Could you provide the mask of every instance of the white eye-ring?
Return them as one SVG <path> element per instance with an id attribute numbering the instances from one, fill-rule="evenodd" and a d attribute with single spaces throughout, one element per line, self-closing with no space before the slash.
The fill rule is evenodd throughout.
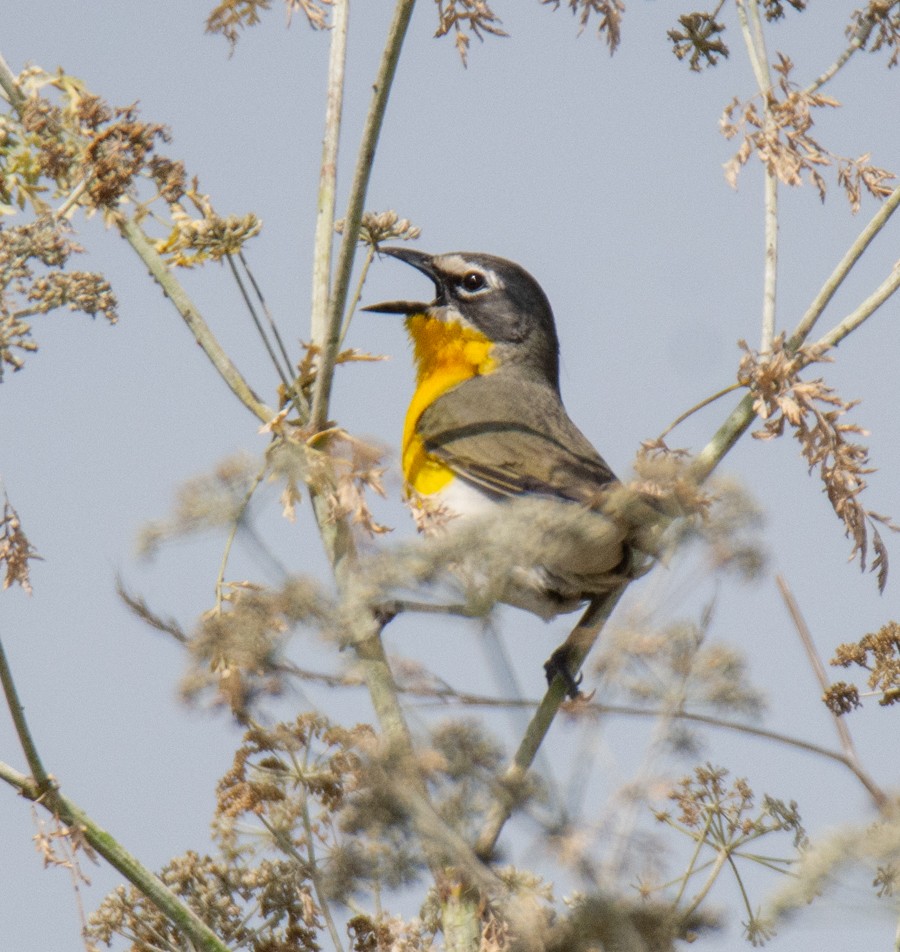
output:
<path id="1" fill-rule="evenodd" d="M 487 287 L 487 281 L 484 275 L 478 271 L 473 270 L 465 273 L 462 278 L 460 283 L 462 288 L 469 293 L 474 293 Z"/>

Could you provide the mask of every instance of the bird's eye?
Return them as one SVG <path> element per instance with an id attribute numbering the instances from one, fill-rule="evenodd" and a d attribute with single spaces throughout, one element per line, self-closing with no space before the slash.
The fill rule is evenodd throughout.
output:
<path id="1" fill-rule="evenodd" d="M 474 293 L 486 287 L 486 281 L 484 275 L 477 271 L 469 271 L 462 277 L 461 284 L 466 291 Z"/>

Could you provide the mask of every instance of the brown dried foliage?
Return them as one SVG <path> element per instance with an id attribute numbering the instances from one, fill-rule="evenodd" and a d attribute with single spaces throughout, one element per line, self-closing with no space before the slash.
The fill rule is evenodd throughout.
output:
<path id="1" fill-rule="evenodd" d="M 899 530 L 888 518 L 864 507 L 859 498 L 866 485 L 865 476 L 871 472 L 867 447 L 847 439 L 849 435 L 865 435 L 866 431 L 856 424 L 841 422 L 843 418 L 857 403 L 845 401 L 820 379 L 805 381 L 800 378 L 800 372 L 808 363 L 829 361 L 820 348 L 810 347 L 791 351 L 786 348 L 784 335 L 780 335 L 773 343 L 771 351 L 761 356 L 740 342 L 745 354 L 740 363 L 738 378 L 754 394 L 754 410 L 765 422 L 763 428 L 752 435 L 760 440 L 782 436 L 787 425 L 797 439 L 810 470 L 817 469 L 832 507 L 844 525 L 846 535 L 854 541 L 850 559 L 858 556 L 863 571 L 866 566 L 870 541 L 874 553 L 871 569 L 877 572 L 879 589 L 883 590 L 887 580 L 888 554 L 877 525 Z"/>
<path id="2" fill-rule="evenodd" d="M 206 22 L 206 32 L 213 34 L 221 34 L 227 39 L 233 52 L 241 31 L 259 23 L 261 13 L 271 8 L 271 0 L 223 0 L 213 8 Z M 285 0 L 288 23 L 295 12 L 301 12 L 305 17 L 310 27 L 314 29 L 325 29 L 328 24 L 327 10 L 332 4 L 332 0 Z"/>
<path id="3" fill-rule="evenodd" d="M 592 16 L 596 14 L 599 19 L 597 26 L 597 36 L 604 36 L 611 54 L 615 52 L 621 40 L 621 26 L 622 16 L 625 10 L 624 0 L 567 0 L 568 7 L 578 19 L 581 31 L 586 29 Z M 558 9 L 563 0 L 542 0 L 542 3 L 553 5 L 554 9 Z"/>
<path id="4" fill-rule="evenodd" d="M 335 521 L 346 519 L 369 535 L 382 534 L 391 530 L 376 520 L 367 502 L 366 494 L 370 489 L 383 498 L 385 494 L 382 482 L 384 468 L 381 464 L 381 450 L 336 426 L 324 431 L 313 432 L 298 422 L 288 419 L 289 406 L 285 408 L 262 429 L 279 437 L 268 450 L 275 475 L 285 481 L 286 489 L 283 498 L 285 516 L 294 519 L 294 505 L 300 497 L 299 484 L 305 484 L 328 500 L 329 519 Z M 345 351 L 339 357 L 339 362 L 382 359 L 353 351 Z M 307 369 L 307 376 L 315 371 Z"/>
<path id="5" fill-rule="evenodd" d="M 391 240 L 416 240 L 420 235 L 421 229 L 411 224 L 408 219 L 402 218 L 393 209 L 381 213 L 365 212 L 362 218 L 358 242 L 376 249 L 381 243 Z M 345 222 L 341 219 L 335 223 L 335 230 L 339 235 L 343 233 Z"/>
<path id="6" fill-rule="evenodd" d="M 743 103 L 736 98 L 727 106 L 720 120 L 720 127 L 726 139 L 743 136 L 738 151 L 725 166 L 725 178 L 734 188 L 740 171 L 755 153 L 770 172 L 786 185 L 800 186 L 805 175 L 816 188 L 823 202 L 827 191 L 826 182 L 819 169 L 835 165 L 838 170 L 838 183 L 843 189 L 854 212 L 858 210 L 863 189 L 879 201 L 891 194 L 892 189 L 887 183 L 896 177 L 893 173 L 869 163 L 869 154 L 853 159 L 835 154 L 820 144 L 811 134 L 814 110 L 820 108 L 837 108 L 841 104 L 831 97 L 801 89 L 789 79 L 793 66 L 789 57 L 779 54 L 779 62 L 772 65 L 779 76 L 777 91 L 773 89 L 766 104 L 760 109 L 755 98 Z"/>
<path id="7" fill-rule="evenodd" d="M 22 587 L 30 595 L 32 591 L 30 576 L 29 561 L 41 558 L 32 546 L 22 528 L 19 516 L 6 497 L 5 497 L 0 528 L 0 565 L 5 565 L 6 570 L 2 589 L 7 589 L 16 584 Z"/>
<path id="8" fill-rule="evenodd" d="M 439 25 L 434 37 L 442 37 L 453 31 L 455 35 L 455 45 L 463 64 L 466 65 L 470 38 L 469 31 L 483 42 L 485 33 L 496 36 L 508 36 L 500 26 L 500 20 L 485 0 L 436 0 Z"/>
<path id="9" fill-rule="evenodd" d="M 900 702 L 900 624 L 892 620 L 876 632 L 867 634 L 857 642 L 844 643 L 838 646 L 830 665 L 847 668 L 858 667 L 868 672 L 867 684 L 869 689 L 879 695 L 879 704 L 886 707 Z M 844 682 L 836 682 L 826 691 L 823 699 L 827 707 L 836 715 L 841 715 L 861 706 L 859 691 L 855 686 Z"/>

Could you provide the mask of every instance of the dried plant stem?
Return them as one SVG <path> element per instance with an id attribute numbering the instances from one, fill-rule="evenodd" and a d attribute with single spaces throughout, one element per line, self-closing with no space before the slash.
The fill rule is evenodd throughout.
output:
<path id="1" fill-rule="evenodd" d="M 778 240 L 778 180 L 773 168 L 766 166 L 764 176 L 764 273 L 762 325 L 760 349 L 761 354 L 770 350 L 775 333 L 777 290 Z M 738 15 L 747 51 L 762 98 L 767 127 L 773 123 L 771 111 L 771 78 L 758 0 L 736 0 Z"/>
<path id="2" fill-rule="evenodd" d="M 814 673 L 823 693 L 827 691 L 830 685 L 824 665 L 815 646 L 811 633 L 790 587 L 782 575 L 776 575 L 776 584 L 802 643 Z M 853 741 L 845 721 L 840 717 L 832 712 L 832 717 L 846 762 L 852 765 L 855 774 L 861 779 L 866 776 L 864 784 L 881 810 L 885 809 L 889 802 L 888 798 L 866 774 L 862 767 Z"/>
<path id="3" fill-rule="evenodd" d="M 186 323 L 195 339 L 225 382 L 242 403 L 264 423 L 274 418 L 275 412 L 255 394 L 219 343 L 184 289 L 174 276 L 141 227 L 132 219 L 123 217 L 119 222 L 119 231 L 133 248 Z"/>
<path id="4" fill-rule="evenodd" d="M 67 826 L 75 828 L 93 848 L 140 890 L 157 908 L 199 948 L 213 952 L 228 952 L 227 948 L 204 922 L 172 893 L 158 877 L 142 865 L 109 834 L 59 791 L 55 782 L 44 769 L 25 718 L 3 648 L 0 642 L 0 678 L 15 727 L 32 775 L 28 777 L 5 764 L 0 764 L 0 778 L 19 790 L 22 795 L 39 804 Z"/>
<path id="5" fill-rule="evenodd" d="M 0 640 L 0 680 L 8 708 L 39 797 L 53 789 L 54 785 L 44 767 L 28 725 L 1 639 Z"/>
<path id="6" fill-rule="evenodd" d="M 830 301 L 853 267 L 875 237 L 884 227 L 900 204 L 900 186 L 898 186 L 884 202 L 848 250 L 824 284 L 799 322 L 788 343 L 788 349 L 795 350 L 802 344 Z"/>
<path id="7" fill-rule="evenodd" d="M 311 338 L 314 344 L 322 345 L 327 335 L 329 293 L 331 274 L 331 257 L 334 238 L 337 168 L 345 78 L 346 53 L 349 18 L 349 0 L 337 0 L 333 9 L 326 98 L 325 127 L 319 183 L 317 216 L 315 229 L 311 316 Z"/>
<path id="8" fill-rule="evenodd" d="M 350 192 L 337 264 L 330 293 L 327 321 L 322 338 L 322 351 L 316 382 L 311 419 L 312 429 L 319 430 L 325 426 L 354 257 L 369 179 L 390 90 L 408 25 L 416 0 L 397 0 L 374 86 L 373 98 L 367 115 Z"/>

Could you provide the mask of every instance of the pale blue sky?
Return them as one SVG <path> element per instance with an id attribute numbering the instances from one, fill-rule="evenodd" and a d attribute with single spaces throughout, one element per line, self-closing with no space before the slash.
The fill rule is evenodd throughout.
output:
<path id="1" fill-rule="evenodd" d="M 423 0 L 414 16 L 390 105 L 366 207 L 395 209 L 423 229 L 419 246 L 427 251 L 480 250 L 516 259 L 537 277 L 554 305 L 562 348 L 563 394 L 571 416 L 623 476 L 641 440 L 655 436 L 679 413 L 734 379 L 740 337 L 758 343 L 762 261 L 761 174 L 751 164 L 735 192 L 725 184 L 720 167 L 733 151 L 716 127 L 724 103 L 754 88 L 736 28 L 729 35 L 733 58 L 708 74 L 694 75 L 670 54 L 665 36 L 681 9 L 644 0 L 628 4 L 621 49 L 612 59 L 590 31 L 579 38 L 573 17 L 535 3 L 495 3 L 511 38 L 473 42 L 465 71 L 448 40 L 436 41 L 434 5 Z M 222 540 L 210 536 L 175 545 L 149 565 L 134 558 L 140 526 L 165 514 L 178 484 L 239 449 L 264 451 L 256 423 L 230 395 L 125 243 L 93 220 L 80 238 L 90 253 L 75 266 L 105 270 L 120 299 L 121 321 L 115 329 L 66 312 L 33 322 L 42 350 L 0 385 L 1 470 L 5 487 L 43 561 L 34 568 L 34 596 L 4 591 L 0 624 L 26 709 L 48 766 L 69 794 L 151 867 L 205 841 L 216 779 L 226 770 L 239 732 L 226 718 L 184 709 L 175 693 L 184 664 L 178 648 L 133 619 L 113 592 L 117 572 L 156 607 L 188 624 L 210 605 Z M 139 101 L 144 118 L 169 124 L 174 138 L 165 153 L 184 159 L 221 213 L 257 212 L 265 228 L 246 250 L 285 337 L 308 339 L 311 256 L 327 38 L 274 11 L 242 38 L 231 60 L 225 40 L 203 35 L 204 4 L 34 1 L 5 15 L 0 50 L 14 71 L 30 62 L 71 72 L 116 105 Z M 898 616 L 897 575 L 879 598 L 874 578 L 846 561 L 851 547 L 791 439 L 763 444 L 745 437 L 722 468 L 743 479 L 767 513 L 771 572 L 755 587 L 725 586 L 719 591 L 714 636 L 743 646 L 771 706 L 765 724 L 831 746 L 835 734 L 773 581 L 776 571 L 788 577 L 823 655 Z M 31 844 L 30 805 L 0 790 L 0 946 L 21 952 L 79 949 L 77 907 L 65 871 L 44 871 Z M 863 399 L 855 418 L 871 431 L 871 508 L 900 517 L 897 355 L 900 349 L 900 305 L 895 300 L 847 343 L 824 373 L 844 396 Z M 757 790 L 797 801 L 814 834 L 848 813 L 864 822 L 872 813 L 861 790 L 840 768 L 793 751 L 718 733 L 702 756 L 749 776 Z M 869 199 L 854 219 L 834 186 L 823 207 L 812 189 L 783 192 L 778 327 L 791 327 L 875 207 Z M 350 432 L 374 437 L 395 451 L 412 375 L 402 325 L 388 316 L 361 315 L 349 343 L 392 360 L 341 369 L 332 413 Z M 862 54 L 829 89 L 847 108 L 821 117 L 819 138 L 837 152 L 871 152 L 875 163 L 900 169 L 900 70 L 887 71 L 885 57 Z M 873 899 L 862 875 L 843 885 L 770 946 L 793 951 L 888 947 L 897 911 Z M 419 657 L 460 689 L 492 690 L 473 626 L 405 620 L 388 631 L 390 650 Z M 224 269 L 211 266 L 184 279 L 221 340 L 259 392 L 273 402 L 274 377 Z M 351 18 L 342 197 L 386 28 L 388 4 L 356 4 Z M 789 17 L 772 31 L 772 47 L 791 53 L 801 83 L 817 75 L 842 49 L 844 23 L 858 3 L 841 0 Z M 525 695 L 542 690 L 541 663 L 566 630 L 510 611 L 500 617 Z M 897 741 L 890 713 L 871 705 L 850 721 L 864 762 L 883 786 L 897 785 Z M 322 571 L 319 543 L 306 517 L 297 529 L 281 521 L 272 494 L 258 512 L 283 563 L 295 571 Z M 830 327 L 881 281 L 898 255 L 895 221 L 831 305 L 821 327 Z M 395 261 L 374 266 L 364 301 L 427 293 L 424 280 Z M 612 719 L 601 737 L 609 776 L 626 779 L 640 725 Z M 727 399 L 676 430 L 670 445 L 701 447 L 735 401 Z M 364 695 L 311 692 L 308 697 L 347 722 L 368 716 Z M 412 535 L 392 457 L 388 500 L 378 510 L 402 538 Z M 578 733 L 559 724 L 552 739 L 557 779 L 564 785 Z M 266 579 L 267 567 L 246 548 L 237 552 L 231 575 Z M 82 898 L 89 911 L 120 877 L 100 867 Z M 0 717 L 0 758 L 23 767 L 8 718 Z M 739 947 L 738 924 L 698 946 L 711 952 Z M 707 587 L 664 609 L 690 615 L 711 596 Z M 297 641 L 296 653 L 327 665 L 325 650 Z M 306 700 L 295 693 L 278 710 L 297 710 Z"/>

